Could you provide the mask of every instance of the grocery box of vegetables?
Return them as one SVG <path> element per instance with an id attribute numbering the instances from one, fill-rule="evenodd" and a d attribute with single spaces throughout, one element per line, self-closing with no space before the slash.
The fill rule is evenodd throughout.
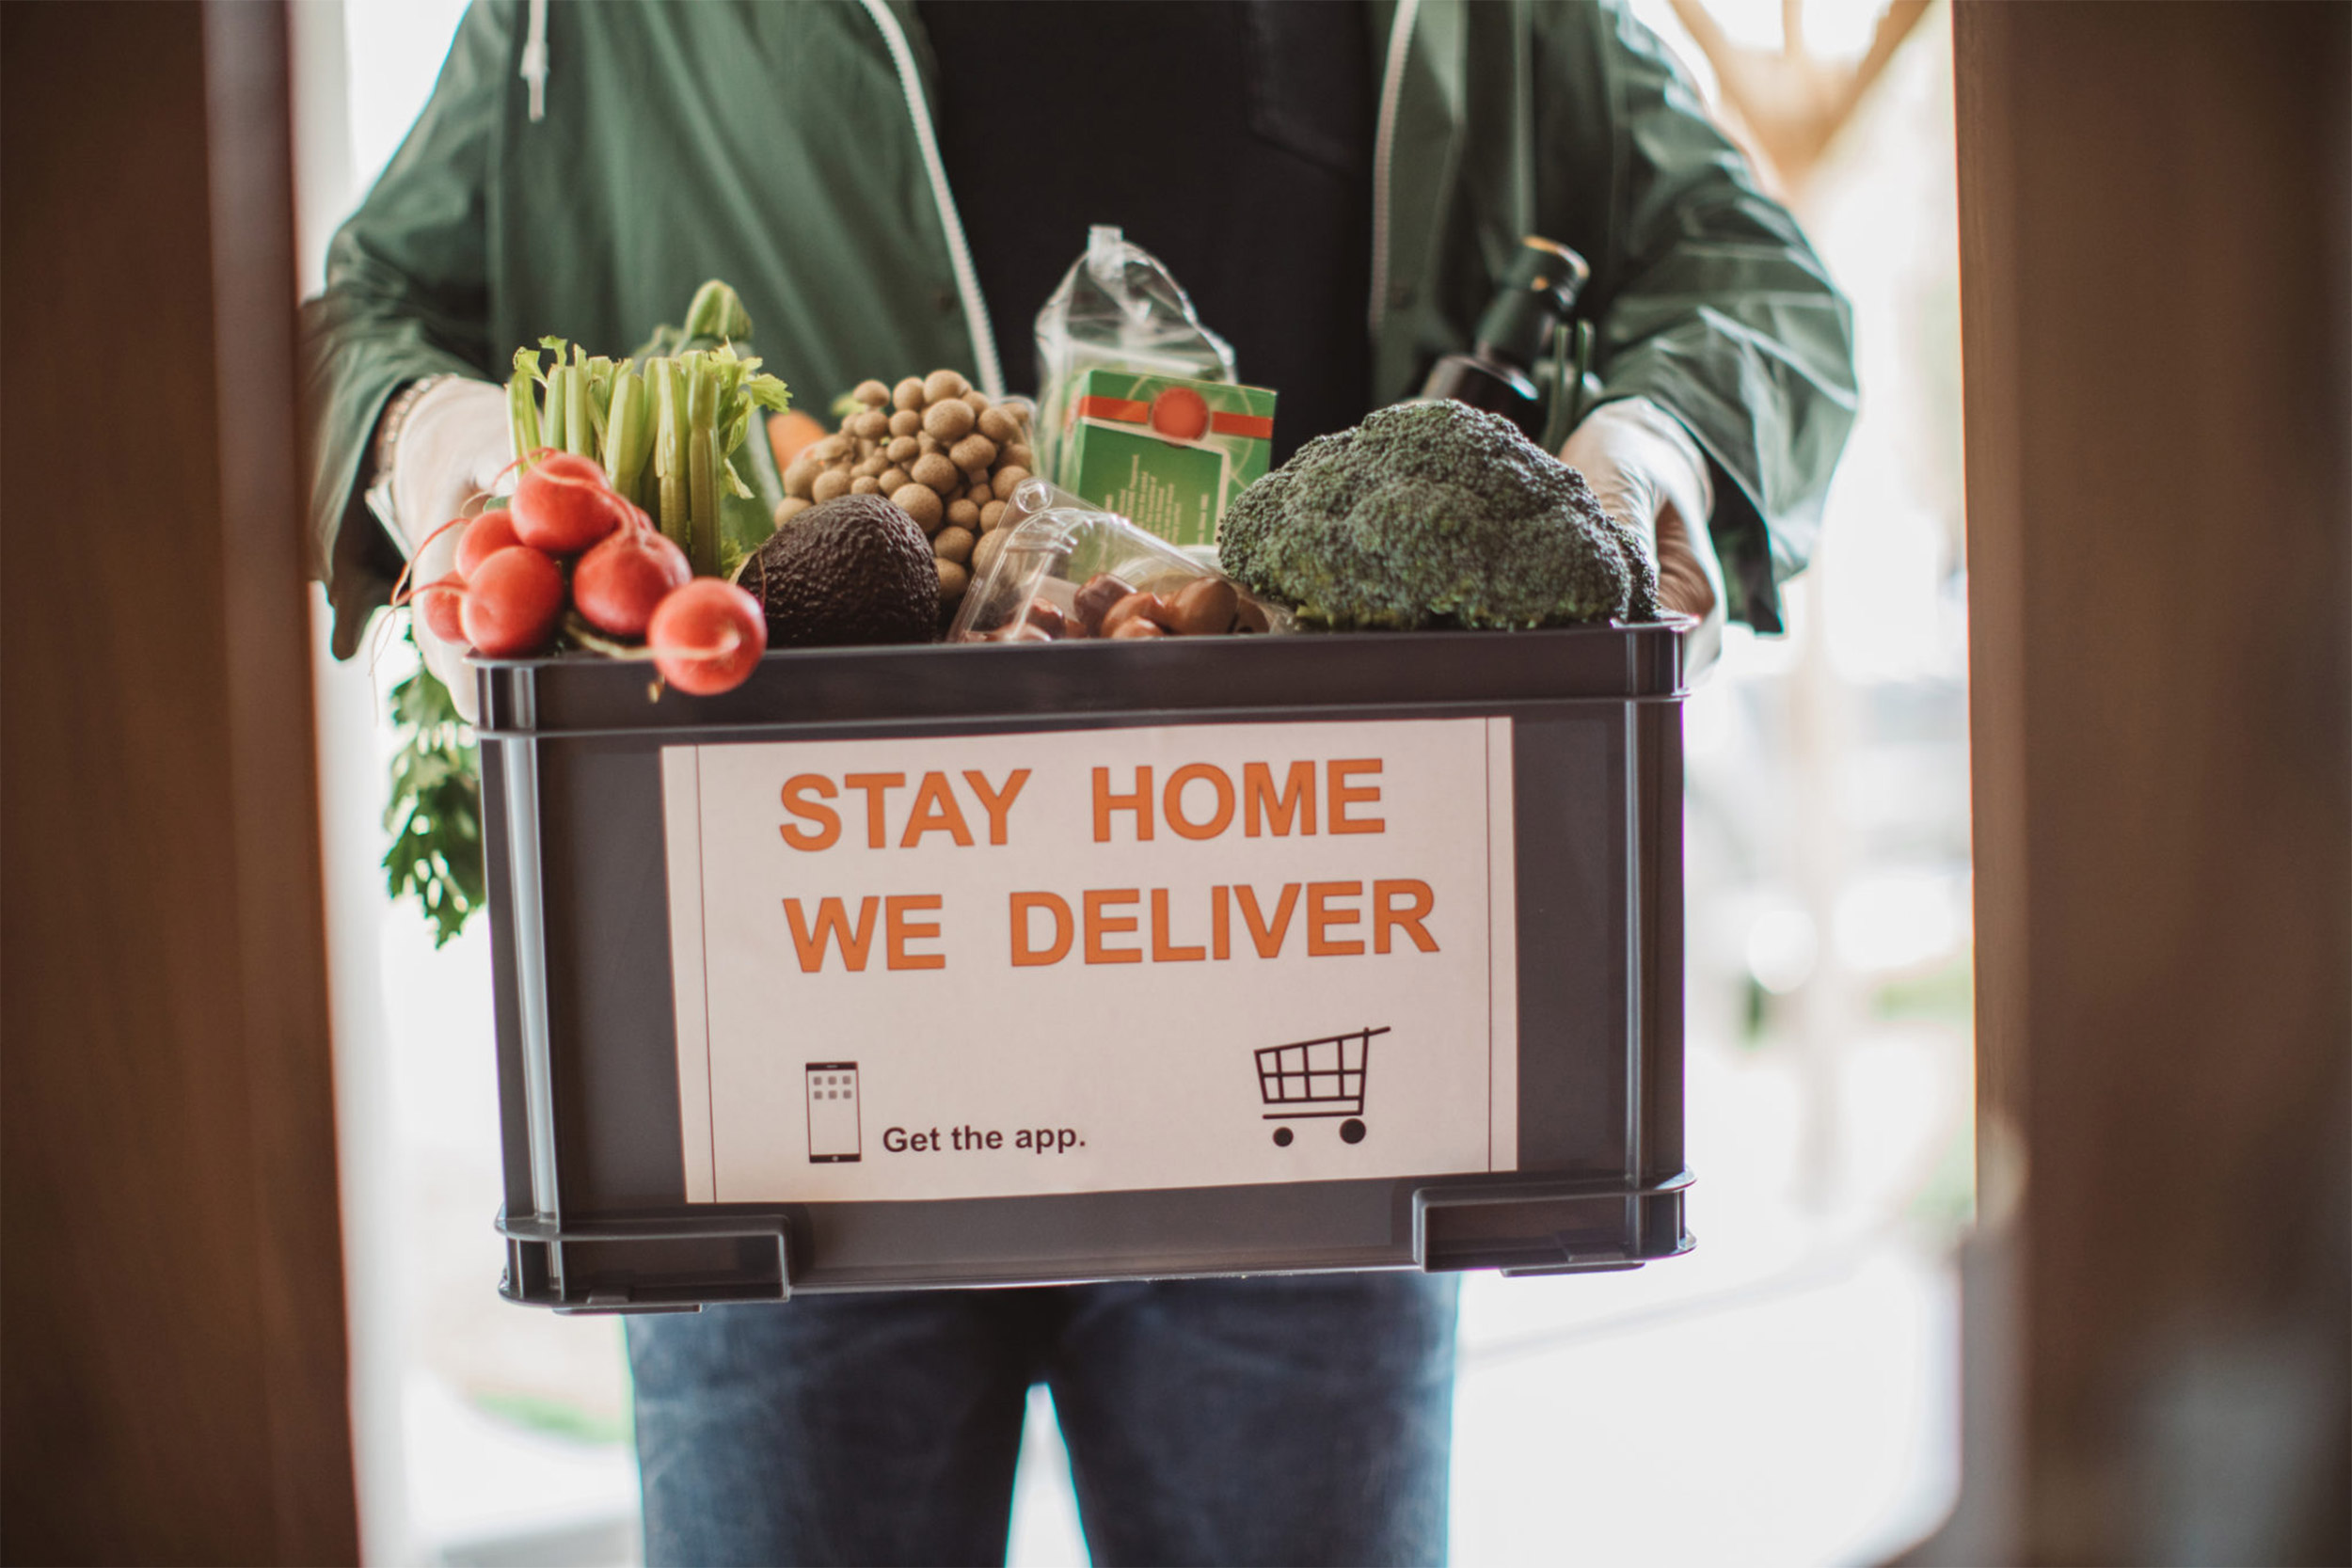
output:
<path id="1" fill-rule="evenodd" d="M 1679 623 L 1660 618 L 1647 554 L 1575 476 L 1499 419 L 1455 404 L 1406 404 L 1315 442 L 1233 498 L 1219 556 L 1184 550 L 1034 474 L 1029 406 L 983 395 L 955 370 L 885 366 L 786 440 L 784 390 L 744 349 L 749 324 L 721 285 L 640 356 L 608 361 L 552 341 L 516 357 L 512 492 L 464 527 L 456 571 L 408 592 L 413 611 L 474 648 L 479 721 L 469 731 L 402 697 L 417 742 L 396 875 L 448 928 L 489 910 L 506 1170 L 506 1296 L 571 1311 L 655 1310 L 804 1292 L 1355 1268 L 1626 1268 L 1682 1251 Z"/>
<path id="2" fill-rule="evenodd" d="M 505 1163 L 506 1296 L 569 1310 L 644 1310 L 806 1292 L 1348 1268 L 1619 1269 L 1682 1251 L 1679 629 L 1669 624 L 1287 635 L 1117 635 L 1099 594 L 1033 638 L 772 649 L 741 685 L 711 696 L 648 701 L 642 669 L 567 657 L 488 664 L 480 732 Z"/>

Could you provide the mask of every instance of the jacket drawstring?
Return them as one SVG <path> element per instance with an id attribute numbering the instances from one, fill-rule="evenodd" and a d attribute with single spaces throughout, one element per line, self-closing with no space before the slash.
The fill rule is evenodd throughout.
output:
<path id="1" fill-rule="evenodd" d="M 1399 0 L 1389 41 L 1375 131 L 1374 182 L 1373 246 L 1368 328 L 1377 338 L 1387 308 L 1390 271 L 1391 179 L 1396 119 L 1419 0 Z"/>
<path id="2" fill-rule="evenodd" d="M 545 92 L 548 71 L 548 54 L 547 39 L 548 0 L 529 0 L 527 36 L 521 57 L 519 75 L 529 86 L 529 119 L 532 122 L 543 120 L 545 114 Z"/>
<path id="3" fill-rule="evenodd" d="M 884 0 L 864 0 L 864 5 L 883 36 L 898 75 L 948 247 L 951 263 L 967 323 L 980 388 L 993 399 L 1004 396 L 1003 378 L 990 319 L 937 145 L 914 56 L 901 28 Z"/>

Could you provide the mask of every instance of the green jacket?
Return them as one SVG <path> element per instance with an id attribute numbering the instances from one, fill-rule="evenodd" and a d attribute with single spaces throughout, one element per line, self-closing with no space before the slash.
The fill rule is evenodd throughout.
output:
<path id="1" fill-rule="evenodd" d="M 338 654 L 348 657 L 400 566 L 394 548 L 359 501 L 370 439 L 384 404 L 403 383 L 444 371 L 504 380 L 515 349 L 553 333 L 604 354 L 627 354 L 713 276 L 736 285 L 755 325 L 754 348 L 813 410 L 862 379 L 947 364 L 985 384 L 975 307 L 984 309 L 949 226 L 876 3 L 551 5 L 535 56 L 523 0 L 476 0 L 461 24 L 431 100 L 373 191 L 331 243 L 325 293 L 302 310 L 302 376 L 311 429 L 310 498 L 319 575 L 330 584 Z M 1402 73 L 1381 72 L 1384 158 L 1375 158 L 1375 403 L 1410 396 L 1433 356 L 1462 347 L 1519 234 L 1543 233 L 1586 255 L 1607 396 L 1645 394 L 1687 424 L 1716 467 L 1714 533 L 1735 617 L 1777 631 L 1777 583 L 1806 562 L 1829 477 L 1855 411 L 1850 312 L 1787 211 L 1766 197 L 1649 34 L 1616 8 L 1579 0 L 1407 0 Z M 928 88 L 935 65 L 911 3 L 886 0 L 912 71 Z M 1376 59 L 1391 52 L 1399 0 L 1373 0 Z M 534 120 L 525 66 L 543 60 L 544 116 Z"/>

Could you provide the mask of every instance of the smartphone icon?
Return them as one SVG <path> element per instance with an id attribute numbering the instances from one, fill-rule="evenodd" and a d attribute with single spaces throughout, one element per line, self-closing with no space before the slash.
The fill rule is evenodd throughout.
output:
<path id="1" fill-rule="evenodd" d="M 858 1092 L 858 1065 L 854 1061 L 806 1064 L 809 1160 L 813 1163 L 859 1162 L 862 1156 Z"/>

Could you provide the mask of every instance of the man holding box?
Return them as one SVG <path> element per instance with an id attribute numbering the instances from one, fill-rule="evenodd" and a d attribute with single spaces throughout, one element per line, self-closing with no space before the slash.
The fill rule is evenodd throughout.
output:
<path id="1" fill-rule="evenodd" d="M 868 377 L 956 364 L 993 395 L 1026 356 L 1027 321 L 1093 223 L 1116 223 L 1162 258 L 1237 353 L 1242 379 L 1279 391 L 1274 458 L 1413 391 L 1436 356 L 1461 348 L 1521 234 L 1546 234 L 1588 257 L 1603 401 L 1564 449 L 1609 506 L 1657 544 L 1667 607 L 1778 631 L 1778 582 L 1804 565 L 1854 404 L 1849 315 L 1788 213 L 1766 197 L 1650 37 L 1615 8 L 1534 0 L 1027 8 L 982 3 L 597 8 L 477 0 L 418 125 L 331 250 L 326 293 L 305 308 L 304 372 L 314 419 L 311 515 L 346 657 L 412 549 L 509 461 L 501 376 L 514 349 L 556 332 L 603 353 L 624 352 L 711 276 L 735 284 L 755 322 L 757 352 L 812 405 Z M 957 1561 L 1001 1557 L 1026 1388 L 1052 1386 L 1098 1560 L 1432 1561 L 1444 1554 L 1454 1281 L 1441 1276 L 1357 1275 L 804 1299 L 630 1323 L 650 1561 Z M 418 627 L 431 665 L 470 697 L 454 655 Z M 386 485 L 397 539 L 380 530 L 359 497 Z"/>

